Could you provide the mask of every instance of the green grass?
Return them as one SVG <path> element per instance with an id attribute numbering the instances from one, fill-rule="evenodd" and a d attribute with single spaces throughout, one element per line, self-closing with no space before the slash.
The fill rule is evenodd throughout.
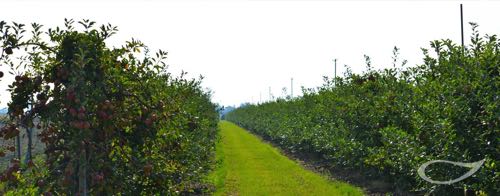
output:
<path id="1" fill-rule="evenodd" d="M 340 182 L 330 181 L 324 177 L 303 168 L 295 162 L 282 155 L 278 150 L 236 125 L 226 121 L 222 121 L 219 125 L 221 139 L 217 145 L 217 159 L 220 163 L 216 170 L 209 176 L 210 180 L 214 183 L 217 189 L 215 195 L 363 195 L 360 189 L 345 183 Z"/>

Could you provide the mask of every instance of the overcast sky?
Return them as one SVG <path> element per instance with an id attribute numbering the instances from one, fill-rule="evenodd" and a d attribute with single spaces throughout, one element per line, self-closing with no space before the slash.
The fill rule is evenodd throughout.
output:
<path id="1" fill-rule="evenodd" d="M 294 95 L 299 94 L 301 85 L 307 88 L 321 86 L 323 76 L 334 76 L 333 58 L 338 58 L 337 75 L 342 75 L 346 63 L 358 74 L 365 69 L 363 54 L 369 55 L 375 68 L 391 67 L 392 48 L 397 45 L 401 50 L 400 58 L 407 59 L 410 66 L 421 63 L 422 56 L 421 47 L 429 48 L 429 41 L 437 39 L 447 38 L 460 43 L 460 22 L 459 3 L 464 3 L 464 13 L 466 45 L 471 32 L 469 22 L 477 22 L 481 33 L 500 34 L 500 3 L 492 1 L 405 1 L 401 2 L 391 1 L 370 2 L 360 1 L 349 2 L 324 0 L 320 1 L 283 0 L 267 1 L 246 1 L 240 0 L 224 1 L 108 1 L 104 4 L 100 1 L 33 1 L 21 0 L 2 2 L 0 8 L 0 20 L 27 23 L 37 22 L 47 27 L 62 26 L 64 18 L 83 19 L 87 18 L 102 23 L 110 23 L 119 27 L 119 33 L 108 41 L 109 45 L 119 45 L 133 37 L 142 41 L 153 50 L 161 49 L 169 52 L 167 63 L 174 74 L 178 74 L 181 70 L 187 71 L 190 77 L 204 76 L 203 86 L 213 91 L 213 101 L 225 105 L 238 105 L 243 102 L 267 101 L 269 86 L 275 96 L 282 96 L 282 87 L 290 88 L 290 78 L 294 78 Z M 0 83 L 0 108 L 5 107 L 10 97 L 6 91 L 7 85 L 12 82 L 14 76 L 5 76 Z M 6 72 L 7 66 L 1 66 L 0 69 Z"/>

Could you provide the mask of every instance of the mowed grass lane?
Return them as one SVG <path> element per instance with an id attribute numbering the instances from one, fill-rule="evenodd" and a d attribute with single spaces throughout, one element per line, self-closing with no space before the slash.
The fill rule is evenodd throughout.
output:
<path id="1" fill-rule="evenodd" d="M 331 195 L 363 195 L 360 189 L 345 183 L 330 181 L 324 177 L 303 168 L 300 165 L 284 156 L 276 149 L 270 145 L 261 141 L 260 139 L 234 124 L 226 121 L 221 121 L 219 125 L 221 129 L 221 140 L 217 145 L 217 158 L 220 162 L 220 164 L 214 173 L 210 176 L 210 180 L 214 182 L 217 188 L 215 195 Z"/>

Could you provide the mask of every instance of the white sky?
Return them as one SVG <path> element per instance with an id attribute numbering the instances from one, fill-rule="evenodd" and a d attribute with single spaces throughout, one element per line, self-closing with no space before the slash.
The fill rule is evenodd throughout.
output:
<path id="1" fill-rule="evenodd" d="M 225 1 L 108 1 L 104 3 L 100 1 L 34 1 L 22 0 L 13 2 L 0 2 L 0 20 L 26 23 L 37 22 L 48 27 L 63 26 L 63 18 L 72 18 L 76 20 L 88 18 L 102 24 L 108 22 L 119 27 L 119 33 L 108 42 L 112 45 L 120 44 L 133 37 L 142 41 L 153 50 L 161 49 L 169 52 L 167 63 L 174 74 L 178 74 L 182 70 L 188 71 L 190 77 L 205 76 L 203 86 L 214 91 L 213 101 L 225 105 L 238 105 L 242 102 L 258 102 L 262 93 L 262 101 L 267 100 L 269 86 L 275 96 L 281 96 L 283 87 L 290 88 L 290 78 L 294 77 L 294 95 L 299 94 L 301 85 L 308 88 L 321 86 L 323 76 L 333 76 L 333 59 L 338 58 L 337 75 L 342 75 L 345 64 L 349 65 L 357 74 L 365 69 L 363 54 L 369 55 L 375 68 L 391 67 L 392 48 L 397 45 L 401 50 L 401 58 L 408 60 L 408 66 L 422 63 L 421 47 L 429 48 L 429 41 L 448 37 L 459 44 L 460 36 L 459 1 L 425 1 L 421 2 L 409 1 L 398 2 L 390 1 L 364 2 L 279 0 L 271 1 L 245 1 L 241 0 Z M 488 1 L 463 1 L 466 45 L 471 32 L 469 22 L 477 22 L 481 33 L 499 34 L 500 2 Z M 6 91 L 8 84 L 12 82 L 14 76 L 5 76 L 0 83 L 0 108 L 5 107 L 10 97 Z M 7 66 L 0 66 L 0 70 L 6 71 Z"/>

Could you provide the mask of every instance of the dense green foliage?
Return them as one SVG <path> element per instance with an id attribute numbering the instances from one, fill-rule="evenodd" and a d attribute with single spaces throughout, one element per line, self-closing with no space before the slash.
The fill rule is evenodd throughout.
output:
<path id="1" fill-rule="evenodd" d="M 11 66 L 16 79 L 10 87 L 12 101 L 8 103 L 11 123 L 1 130 L 1 136 L 6 140 L 13 140 L 22 128 L 36 127 L 42 130 L 40 136 L 46 147 L 44 165 L 33 163 L 22 165 L 19 160 L 13 159 L 9 167 L 1 176 L 8 190 L 15 190 L 24 184 L 35 186 L 37 193 L 75 195 L 99 195 L 122 194 L 128 195 L 177 194 L 205 190 L 204 185 L 200 183 L 203 177 L 212 167 L 218 118 L 216 107 L 210 100 L 210 94 L 201 90 L 200 81 L 171 76 L 166 70 L 165 60 L 166 52 L 160 51 L 152 58 L 148 49 L 140 41 L 133 40 L 118 48 L 108 48 L 104 41 L 116 32 L 116 28 L 108 24 L 94 29 L 94 22 L 85 20 L 80 22 L 84 30 L 76 30 L 72 20 L 66 20 L 65 29 L 55 28 L 43 33 L 41 25 L 33 24 L 31 34 L 26 33 L 22 24 L 10 25 L 0 22 L 2 64 Z M 33 124 L 34 118 L 39 118 L 41 123 Z M 17 65 L 22 65 L 25 69 L 18 69 Z M 23 179 L 23 175 L 32 177 Z"/>
<path id="2" fill-rule="evenodd" d="M 290 100 L 281 99 L 273 102 L 242 107 L 226 115 L 228 120 L 278 142 L 285 148 L 304 152 L 319 153 L 334 166 L 365 171 L 367 175 L 381 176 L 392 180 L 397 189 L 439 193 L 449 193 L 457 189 L 465 189 L 494 194 L 500 192 L 500 91 L 500 42 L 496 36 L 480 36 L 473 23 L 472 44 L 464 49 L 448 40 L 431 41 L 432 53 L 424 49 L 424 64 L 408 68 L 397 66 L 397 49 L 395 49 L 394 68 L 375 71 L 371 69 L 369 58 L 367 58 L 368 71 L 361 74 L 346 73 L 344 78 L 329 80 L 320 88 L 304 92 L 303 97 Z M 475 175 L 453 185 L 435 185 L 422 180 L 417 174 L 417 170 L 422 163 L 438 159 L 465 162 L 472 162 L 485 159 L 485 163 Z M 429 167 L 427 175 L 436 180 L 453 179 L 465 173 L 463 168 L 437 164 Z"/>

